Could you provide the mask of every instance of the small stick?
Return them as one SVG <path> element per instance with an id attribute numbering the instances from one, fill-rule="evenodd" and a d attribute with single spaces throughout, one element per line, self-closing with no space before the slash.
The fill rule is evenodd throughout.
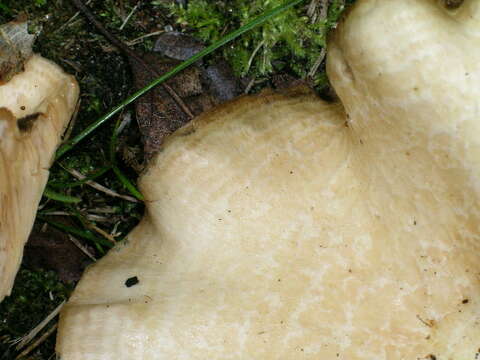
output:
<path id="1" fill-rule="evenodd" d="M 101 235 L 106 239 L 113 243 L 114 244 L 116 244 L 116 241 L 114 237 L 110 234 L 97 226 L 86 219 L 84 221 L 84 225 L 88 228 L 96 232 Z"/>
<path id="2" fill-rule="evenodd" d="M 15 360 L 18 360 L 24 357 L 46 340 L 57 328 L 59 323 L 55 323 L 51 328 L 47 330 L 44 334 L 34 342 L 26 349 L 15 358 Z"/>
<path id="3" fill-rule="evenodd" d="M 312 1 L 307 12 L 312 19 L 312 23 L 316 21 L 322 21 L 326 19 L 328 15 L 329 0 L 316 0 L 312 0 Z M 310 70 L 307 76 L 311 78 L 315 75 L 325 58 L 326 54 L 326 49 L 322 48 L 321 52 Z M 320 6 L 320 10 L 319 19 L 317 19 L 316 14 L 316 10 L 317 6 Z"/>
<path id="4" fill-rule="evenodd" d="M 145 34 L 129 41 L 129 42 L 126 44 L 132 46 L 137 44 L 141 42 L 143 39 L 158 35 L 159 35 L 165 32 L 164 30 L 159 30 L 146 34 Z"/>
<path id="5" fill-rule="evenodd" d="M 250 68 L 255 57 L 258 52 L 265 44 L 265 40 L 262 40 L 256 47 L 252 53 L 249 59 L 247 64 L 247 68 L 245 72 L 246 74 Z"/>
<path id="6" fill-rule="evenodd" d="M 69 234 L 68 236 L 71 242 L 72 242 L 86 255 L 95 262 L 98 260 L 80 243 L 80 241 L 71 235 Z"/>
<path id="7" fill-rule="evenodd" d="M 89 180 L 84 183 L 86 184 L 97 190 L 102 192 L 110 196 L 120 198 L 130 202 L 139 203 L 140 201 L 133 197 L 127 195 L 123 195 L 116 192 L 92 180 Z M 80 181 L 85 179 L 87 177 L 76 170 L 65 168 L 64 169 Z"/>
<path id="8" fill-rule="evenodd" d="M 252 78 L 249 82 L 244 91 L 245 94 L 248 94 L 252 87 L 254 86 L 256 78 Z"/>
<path id="9" fill-rule="evenodd" d="M 120 31 L 122 31 L 130 19 L 138 8 L 140 4 L 140 0 L 134 7 L 125 19 L 121 26 L 119 28 Z"/>
<path id="10" fill-rule="evenodd" d="M 307 16 L 311 18 L 312 18 L 316 10 L 316 8 L 320 0 L 311 0 L 311 1 L 308 7 L 307 12 Z"/>
<path id="11" fill-rule="evenodd" d="M 144 40 L 143 39 L 158 35 L 165 33 L 165 30 L 158 30 L 138 37 L 131 40 L 125 42 L 126 45 L 130 47 L 138 44 L 142 42 Z M 102 47 L 103 51 L 109 52 L 114 51 L 115 46 L 114 48 L 114 46 L 112 45 Z"/>
<path id="12" fill-rule="evenodd" d="M 53 318 L 57 316 L 60 311 L 65 304 L 65 301 L 64 301 L 59 305 L 41 322 L 27 334 L 27 335 L 20 339 L 18 344 L 16 347 L 17 350 L 20 350 L 28 344 Z"/>
<path id="13" fill-rule="evenodd" d="M 155 69 L 150 66 L 141 58 L 133 51 L 127 46 L 119 39 L 108 31 L 105 28 L 95 17 L 88 8 L 89 7 L 85 6 L 81 0 L 72 0 L 77 7 L 98 30 L 100 32 L 114 45 L 124 52 L 128 56 L 138 62 L 142 67 L 153 75 L 159 77 L 160 75 Z M 192 112 L 189 108 L 170 86 L 164 83 L 160 85 L 164 87 L 164 88 L 180 107 L 191 120 L 194 116 Z"/>
<path id="14" fill-rule="evenodd" d="M 326 52 L 325 48 L 322 48 L 319 56 L 316 60 L 314 64 L 310 70 L 308 74 L 308 77 L 312 78 L 318 70 L 318 69 L 325 58 L 326 54 Z"/>
<path id="15" fill-rule="evenodd" d="M 55 29 L 54 33 L 61 31 L 64 28 L 68 26 L 80 15 L 80 11 L 77 11 L 72 17 L 56 30 Z M 86 3 L 86 5 L 88 5 L 90 4 L 92 0 L 88 0 Z"/>

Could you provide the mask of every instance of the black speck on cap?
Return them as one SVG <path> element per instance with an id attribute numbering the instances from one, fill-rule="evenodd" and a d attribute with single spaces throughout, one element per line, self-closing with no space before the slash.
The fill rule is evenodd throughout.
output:
<path id="1" fill-rule="evenodd" d="M 139 282 L 139 280 L 137 276 L 136 276 L 128 278 L 125 282 L 125 286 L 128 287 L 128 288 L 138 284 Z"/>

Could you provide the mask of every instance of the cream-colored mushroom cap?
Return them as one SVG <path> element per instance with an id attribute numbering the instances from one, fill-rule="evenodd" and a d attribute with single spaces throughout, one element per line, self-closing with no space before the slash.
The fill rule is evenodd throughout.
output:
<path id="1" fill-rule="evenodd" d="M 479 358 L 480 332 L 480 0 L 466 1 L 459 9 L 449 11 L 437 0 L 358 0 L 329 42 L 328 75 L 343 104 L 328 104 L 305 90 L 243 98 L 202 116 L 175 134 L 166 144 L 140 182 L 147 201 L 147 212 L 141 224 L 128 236 L 128 240 L 87 271 L 62 314 L 57 348 L 62 360 L 152 359 L 165 360 L 289 360 L 306 359 L 391 360 L 410 359 L 462 360 Z"/>
<path id="2" fill-rule="evenodd" d="M 0 85 L 0 301 L 9 294 L 22 258 L 23 248 L 33 225 L 37 208 L 47 181 L 50 167 L 54 154 L 66 126 L 75 108 L 79 92 L 78 86 L 74 78 L 68 75 L 57 65 L 35 54 L 24 65 L 24 70 L 13 77 L 7 82 Z"/>

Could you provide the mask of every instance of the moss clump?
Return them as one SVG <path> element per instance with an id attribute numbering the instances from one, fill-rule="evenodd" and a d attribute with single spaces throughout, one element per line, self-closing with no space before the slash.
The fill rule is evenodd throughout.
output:
<path id="1" fill-rule="evenodd" d="M 277 72 L 288 72 L 300 78 L 306 77 L 318 59 L 322 49 L 325 45 L 327 33 L 336 23 L 344 7 L 344 1 L 334 0 L 329 2 L 329 7 L 324 16 L 317 17 L 315 21 L 307 15 L 308 2 L 287 11 L 244 35 L 229 45 L 223 48 L 223 56 L 228 59 L 233 68 L 238 75 L 258 77 Z M 197 37 L 210 44 L 221 38 L 225 34 L 247 23 L 265 12 L 285 3 L 285 0 L 240 0 L 222 1 L 190 0 L 187 7 L 177 5 L 170 7 L 172 14 L 178 23 Z M 314 77 L 317 83 L 326 81 L 321 72 Z"/>
<path id="2" fill-rule="evenodd" d="M 20 338 L 26 334 L 37 325 L 63 301 L 67 299 L 72 289 L 72 288 L 61 283 L 54 272 L 42 270 L 32 271 L 25 269 L 21 269 L 18 274 L 15 283 L 11 296 L 7 297 L 0 305 L 0 359 L 13 359 L 17 354 L 12 343 L 15 340 Z M 32 359 L 46 359 L 50 356 L 53 349 L 54 336 L 47 340 L 52 343 L 38 349 L 36 353 L 32 354 Z M 43 353 L 46 349 L 49 353 Z"/>

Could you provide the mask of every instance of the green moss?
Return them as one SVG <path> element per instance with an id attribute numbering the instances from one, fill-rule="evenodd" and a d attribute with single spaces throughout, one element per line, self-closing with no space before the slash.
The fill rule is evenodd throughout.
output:
<path id="1" fill-rule="evenodd" d="M 230 45 L 222 49 L 224 58 L 228 59 L 237 74 L 245 76 L 262 77 L 277 72 L 289 72 L 300 78 L 306 77 L 319 57 L 321 50 L 325 45 L 328 32 L 336 23 L 344 7 L 340 1 L 332 0 L 326 18 L 313 22 L 306 15 L 306 1 L 301 5 L 282 14 L 241 37 Z M 222 1 L 190 0 L 187 8 L 180 6 L 170 6 L 171 12 L 179 24 L 194 35 L 209 44 L 221 38 L 224 34 L 245 24 L 262 13 L 283 4 L 285 0 L 242 0 Z M 325 78 L 319 73 L 316 78 L 317 82 L 324 82 Z"/>
<path id="2" fill-rule="evenodd" d="M 11 296 L 7 297 L 0 305 L 0 354 L 4 354 L 0 359 L 7 359 L 14 358 L 15 351 L 11 341 L 18 339 L 26 334 L 37 325 L 52 311 L 63 301 L 67 299 L 72 289 L 72 288 L 61 283 L 54 272 L 41 270 L 36 271 L 32 271 L 25 269 L 21 269 L 18 274 L 16 280 Z M 53 345 L 54 337 L 52 337 L 49 344 L 37 350 L 34 358 L 43 358 L 47 359 L 53 351 Z"/>

